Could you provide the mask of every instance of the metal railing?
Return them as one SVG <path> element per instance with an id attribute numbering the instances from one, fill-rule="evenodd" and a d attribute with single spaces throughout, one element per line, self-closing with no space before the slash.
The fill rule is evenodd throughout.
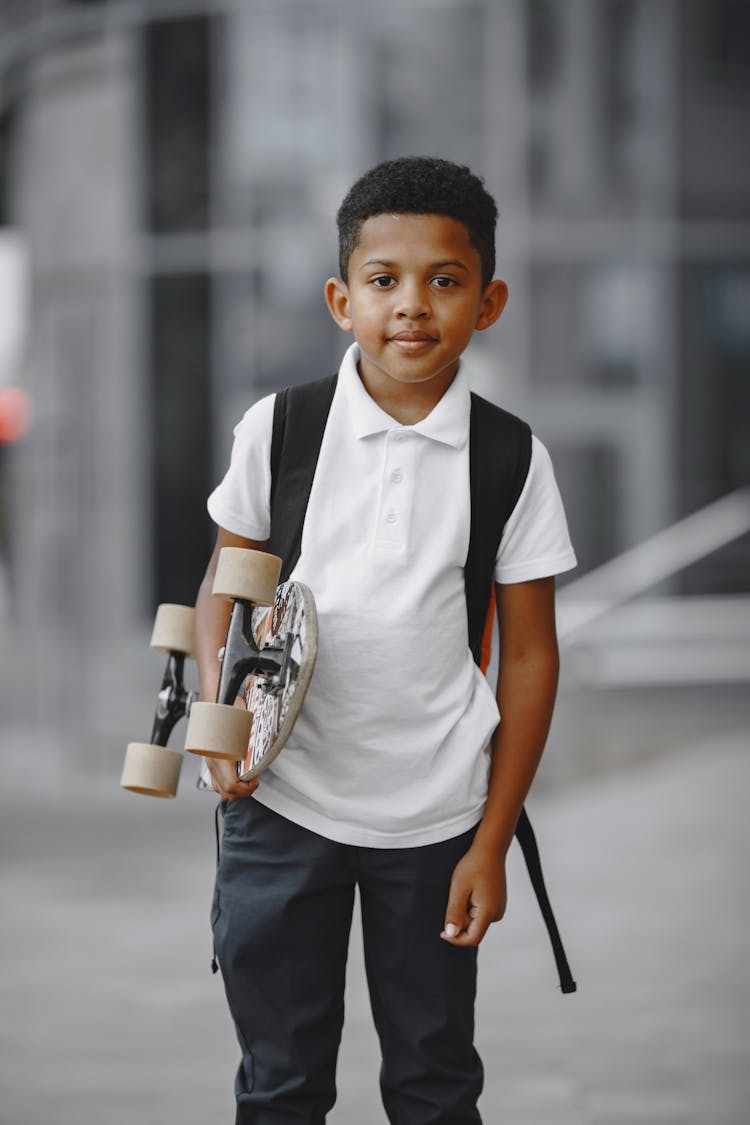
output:
<path id="1" fill-rule="evenodd" d="M 637 599 L 659 584 L 750 531 L 750 488 L 735 491 L 663 530 L 642 543 L 568 584 L 558 595 L 558 630 L 561 648 L 568 650 L 573 677 L 593 683 L 650 683 L 735 682 L 750 679 L 750 595 L 730 595 Z M 617 612 L 627 605 L 627 613 Z"/>

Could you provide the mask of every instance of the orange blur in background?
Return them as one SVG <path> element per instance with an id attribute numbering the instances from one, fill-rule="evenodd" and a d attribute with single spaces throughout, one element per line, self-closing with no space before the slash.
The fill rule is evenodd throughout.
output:
<path id="1" fill-rule="evenodd" d="M 31 420 L 31 404 L 29 396 L 19 388 L 11 387 L 0 388 L 0 444 L 11 444 L 23 438 L 28 431 Z"/>

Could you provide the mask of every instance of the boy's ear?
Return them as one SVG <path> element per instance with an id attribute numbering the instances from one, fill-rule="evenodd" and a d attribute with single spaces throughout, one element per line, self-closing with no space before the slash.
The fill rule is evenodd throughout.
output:
<path id="1" fill-rule="evenodd" d="M 508 298 L 508 286 L 503 280 L 492 280 L 485 289 L 482 295 L 479 315 L 475 328 L 481 330 L 488 328 L 498 320 L 504 309 Z"/>
<path id="2" fill-rule="evenodd" d="M 352 329 L 352 323 L 348 285 L 339 278 L 332 277 L 326 282 L 324 291 L 326 303 L 332 318 L 341 329 L 349 333 Z"/>

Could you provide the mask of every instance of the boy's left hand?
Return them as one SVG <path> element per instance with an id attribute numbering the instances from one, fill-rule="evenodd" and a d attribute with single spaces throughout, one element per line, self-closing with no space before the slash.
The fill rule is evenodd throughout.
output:
<path id="1" fill-rule="evenodd" d="M 452 877 L 445 919 L 445 927 L 440 936 L 449 943 L 458 946 L 478 946 L 491 923 L 504 917 L 507 899 L 505 867 L 505 857 L 494 850 L 481 848 L 475 843 L 457 864 Z"/>

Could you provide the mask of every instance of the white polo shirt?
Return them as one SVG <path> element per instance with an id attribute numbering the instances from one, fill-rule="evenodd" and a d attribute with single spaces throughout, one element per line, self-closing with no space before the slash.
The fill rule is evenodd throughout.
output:
<path id="1" fill-rule="evenodd" d="M 371 399 L 357 374 L 358 349 L 355 343 L 344 356 L 318 460 L 303 531 L 300 558 L 292 575 L 313 590 L 319 619 L 319 652 L 308 696 L 287 746 L 263 775 L 255 799 L 301 825 L 337 842 L 376 847 L 411 847 L 450 838 L 472 827 L 481 817 L 486 799 L 490 738 L 500 718 L 493 691 L 477 667 L 469 650 L 464 575 L 470 533 L 469 448 L 470 389 L 464 367 L 429 416 L 414 426 L 401 426 Z M 561 501 L 546 448 L 534 437 L 528 479 L 500 542 L 495 575 L 497 582 L 519 582 L 560 573 L 576 565 Z M 237 535 L 263 541 L 270 535 L 270 452 L 274 395 L 255 403 L 236 428 L 230 468 L 207 502 L 212 520 Z"/>

